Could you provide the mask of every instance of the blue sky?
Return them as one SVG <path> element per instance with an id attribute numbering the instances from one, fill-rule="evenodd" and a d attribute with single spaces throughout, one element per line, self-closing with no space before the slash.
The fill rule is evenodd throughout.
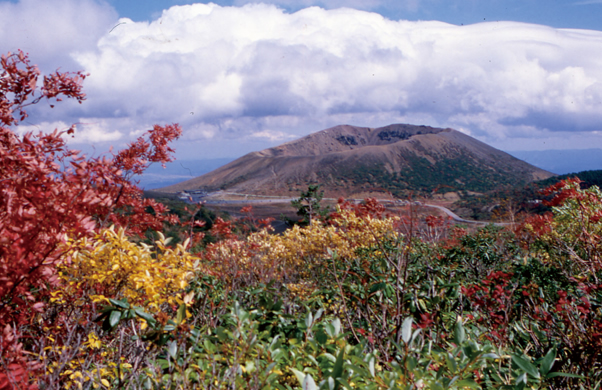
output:
<path id="1" fill-rule="evenodd" d="M 330 9 L 346 6 L 353 8 L 376 12 L 392 20 L 437 20 L 458 25 L 478 23 L 484 21 L 514 21 L 539 24 L 560 28 L 572 28 L 602 30 L 602 0 L 458 0 L 398 0 L 392 1 L 368 0 L 344 1 L 340 0 L 330 1 L 289 1 L 263 1 L 264 3 L 275 4 L 291 13 L 312 5 Z M 194 4 L 194 1 L 168 0 L 149 0 L 142 2 L 138 0 L 111 0 L 110 3 L 120 15 L 136 21 L 149 20 L 159 17 L 164 9 L 174 5 Z M 224 6 L 239 6 L 252 1 L 229 1 L 214 1 L 214 3 Z"/>
<path id="2" fill-rule="evenodd" d="M 24 49 L 43 70 L 82 70 L 91 73 L 84 86 L 89 98 L 82 106 L 67 102 L 52 110 L 47 107 L 36 108 L 28 122 L 16 131 L 62 129 L 78 123 L 76 137 L 68 141 L 79 149 L 101 151 L 124 145 L 156 123 L 181 123 L 185 134 L 176 145 L 180 159 L 237 157 L 340 124 L 377 127 L 393 123 L 406 123 L 455 128 L 503 150 L 584 149 L 602 147 L 602 1 L 478 0 L 321 0 L 282 0 L 259 4 L 243 0 L 196 3 L 188 1 L 80 0 L 21 0 L 0 2 L 0 52 Z"/>

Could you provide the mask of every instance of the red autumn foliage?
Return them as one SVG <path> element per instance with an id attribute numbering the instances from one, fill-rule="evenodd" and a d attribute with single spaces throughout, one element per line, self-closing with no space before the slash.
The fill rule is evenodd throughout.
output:
<path id="1" fill-rule="evenodd" d="M 549 201 L 542 202 L 547 206 L 552 207 L 562 205 L 566 199 L 571 198 L 578 198 L 582 196 L 582 194 L 578 193 L 576 189 L 570 187 L 569 184 L 580 184 L 581 180 L 578 178 L 570 178 L 566 180 L 562 180 L 555 184 L 550 186 L 542 191 L 542 195 L 548 196 L 553 195 L 553 198 Z"/>
<path id="2" fill-rule="evenodd" d="M 381 219 L 384 217 L 389 217 L 392 215 L 387 212 L 385 207 L 374 198 L 367 198 L 361 203 L 357 204 L 344 199 L 339 197 L 338 204 L 341 210 L 352 210 L 359 217 L 364 218 L 368 216 L 372 218 Z"/>
<path id="3" fill-rule="evenodd" d="M 213 224 L 213 225 L 210 231 L 217 239 L 221 240 L 225 240 L 234 238 L 235 236 L 233 232 L 233 227 L 232 222 L 223 220 L 221 217 L 217 217 Z"/>
<path id="4" fill-rule="evenodd" d="M 506 341 L 509 319 L 512 314 L 512 298 L 514 289 L 510 283 L 512 274 L 499 271 L 489 273 L 483 280 L 478 283 L 468 287 L 461 287 L 462 292 L 473 306 L 473 308 L 481 313 L 481 317 L 476 321 L 487 325 L 490 329 L 490 334 L 485 336 L 491 340 Z"/>
<path id="5" fill-rule="evenodd" d="M 42 368 L 39 362 L 34 362 L 28 361 L 26 353 L 24 353 L 22 344 L 18 339 L 20 335 L 12 328 L 7 324 L 0 334 L 0 351 L 4 351 L 3 362 L 4 367 L 0 368 L 0 390 L 16 390 L 18 389 L 37 390 L 39 386 L 30 383 L 29 379 L 30 375 L 36 373 Z"/>
<path id="6" fill-rule="evenodd" d="M 56 283 L 55 266 L 67 249 L 65 245 L 67 235 L 74 238 L 92 235 L 101 227 L 111 224 L 128 227 L 128 233 L 141 235 L 148 229 L 161 230 L 164 221 L 177 222 L 163 205 L 142 197 L 142 191 L 130 181 L 132 174 L 140 173 L 152 162 L 164 163 L 172 160 L 169 143 L 181 135 L 179 125 L 155 126 L 126 149 L 108 157 L 90 158 L 68 148 L 63 137 L 74 132 L 74 127 L 68 130 L 18 136 L 10 127 L 18 124 L 27 117 L 26 107 L 44 100 L 59 101 L 63 98 L 72 98 L 81 103 L 85 98 L 81 84 L 87 75 L 80 73 L 55 73 L 44 77 L 42 87 L 38 88 L 37 83 L 40 73 L 23 52 L 2 56 L 0 81 L 0 327 L 25 325 L 35 318 L 37 314 L 44 311 L 44 298 Z M 13 351 L 12 357 L 4 357 L 9 364 L 20 364 L 15 348 L 3 347 L 3 354 Z M 0 375 L 0 384 L 9 373 Z M 154 213 L 147 212 L 151 207 Z"/>
<path id="7" fill-rule="evenodd" d="M 267 229 L 271 232 L 273 230 L 272 223 L 275 219 L 271 217 L 265 218 L 258 218 L 253 214 L 253 206 L 249 205 L 241 208 L 240 212 L 246 216 L 238 219 L 237 224 L 239 229 L 244 233 L 248 233 L 255 230 Z"/>

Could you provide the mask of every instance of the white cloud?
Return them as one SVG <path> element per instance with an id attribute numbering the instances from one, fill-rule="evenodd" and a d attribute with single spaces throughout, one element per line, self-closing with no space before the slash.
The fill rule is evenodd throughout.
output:
<path id="1" fill-rule="evenodd" d="M 184 139 L 187 141 L 203 140 L 212 139 L 215 135 L 219 133 L 219 127 L 215 125 L 203 123 L 199 123 L 188 127 L 184 135 Z"/>
<path id="2" fill-rule="evenodd" d="M 290 14 L 272 5 L 248 4 L 241 7 L 220 7 L 213 3 L 171 7 L 153 22 L 115 21 L 93 45 L 87 41 L 68 49 L 80 67 L 91 73 L 85 84 L 89 99 L 72 115 L 107 119 L 102 126 L 89 130 L 88 140 L 111 140 L 152 123 L 180 122 L 185 132 L 181 146 L 215 153 L 220 140 L 223 154 L 253 148 L 341 123 L 375 127 L 395 122 L 402 122 L 459 128 L 488 142 L 501 144 L 518 133 L 540 138 L 556 132 L 587 134 L 602 129 L 602 31 L 568 30 L 510 22 L 483 23 L 461 27 L 438 22 L 390 21 L 377 14 L 345 8 L 330 10 L 312 7 Z M 88 1 L 88 6 L 104 10 L 103 5 Z M 406 6 L 419 6 L 419 0 L 405 2 Z M 374 0 L 367 8 L 380 6 L 380 1 Z M 334 0 L 322 2 L 328 6 L 336 4 Z M 35 0 L 22 0 L 23 6 Z M 79 24 L 74 29 L 84 31 Z"/>
<path id="3" fill-rule="evenodd" d="M 75 130 L 72 135 L 64 133 L 63 138 L 70 144 L 92 144 L 117 141 L 121 139 L 124 135 L 119 131 L 114 129 L 103 119 L 89 119 L 89 118 L 75 124 Z M 32 133 L 36 135 L 41 132 L 48 133 L 56 130 L 65 132 L 71 128 L 71 124 L 61 121 L 55 121 L 53 122 L 44 122 L 34 125 L 20 125 L 15 128 L 15 132 L 21 136 L 27 133 Z"/>
<path id="4" fill-rule="evenodd" d="M 276 131 L 267 129 L 257 132 L 251 134 L 250 137 L 255 138 L 265 139 L 271 142 L 281 142 L 290 140 L 297 137 L 293 135 L 280 131 Z"/>
<path id="5" fill-rule="evenodd" d="M 55 130 L 62 131 L 67 131 L 72 126 L 62 121 L 57 121 L 55 122 L 42 122 L 38 124 L 34 125 L 21 125 L 14 128 L 16 134 L 22 136 L 28 133 L 32 133 L 34 136 L 41 132 L 45 133 L 49 133 Z"/>
<path id="6" fill-rule="evenodd" d="M 83 120 L 76 125 L 76 130 L 72 140 L 69 141 L 76 144 L 85 143 L 95 144 L 100 143 L 113 142 L 118 141 L 123 138 L 122 132 L 113 128 L 106 120 L 100 119 L 91 119 Z"/>
<path id="7" fill-rule="evenodd" d="M 94 46 L 99 38 L 106 33 L 117 19 L 117 14 L 110 6 L 103 2 L 92 0 L 21 0 L 17 3 L 7 2 L 0 2 L 0 40 L 3 54 L 9 51 L 15 52 L 19 49 L 30 53 L 32 60 L 48 71 L 52 71 L 59 67 L 65 67 L 70 66 L 70 54 L 78 50 L 84 50 Z"/>

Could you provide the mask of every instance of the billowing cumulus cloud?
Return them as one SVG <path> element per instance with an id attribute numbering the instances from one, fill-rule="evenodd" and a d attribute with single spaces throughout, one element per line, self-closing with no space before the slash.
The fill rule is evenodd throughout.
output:
<path id="1" fill-rule="evenodd" d="M 109 5 L 91 0 L 21 0 L 17 3 L 7 2 L 0 2 L 0 46 L 3 54 L 9 51 L 15 52 L 17 48 L 30 53 L 32 59 L 38 63 L 45 71 L 52 71 L 59 67 L 70 67 L 75 65 L 71 60 L 70 56 L 74 51 L 90 49 L 95 46 L 98 39 L 106 33 L 117 19 L 117 14 Z"/>
<path id="2" fill-rule="evenodd" d="M 85 117 L 96 118 L 83 140 L 101 139 L 127 141 L 137 129 L 149 128 L 152 123 L 179 122 L 186 132 L 179 146 L 183 153 L 205 153 L 209 157 L 230 156 L 265 147 L 340 123 L 375 127 L 398 122 L 458 128 L 491 144 L 507 147 L 520 138 L 523 148 L 544 148 L 537 139 L 566 139 L 566 134 L 576 134 L 575 140 L 600 140 L 602 127 L 602 32 L 583 30 L 561 30 L 543 26 L 500 21 L 459 27 L 439 22 L 390 21 L 375 13 L 345 8 L 326 10 L 314 6 L 290 14 L 272 5 L 252 4 L 236 7 L 221 7 L 210 3 L 172 7 L 152 22 L 111 21 L 111 12 L 107 12 L 105 33 L 92 44 L 87 41 L 68 51 L 78 66 L 91 74 L 85 85 L 89 100 L 70 113 L 83 123 Z M 103 11 L 102 4 L 89 3 Z M 583 147 L 566 143 L 564 147 Z"/>
<path id="3" fill-rule="evenodd" d="M 289 134 L 279 131 L 274 131 L 267 129 L 268 130 L 264 130 L 251 134 L 251 137 L 258 138 L 263 138 L 273 142 L 275 141 L 279 142 L 283 142 L 295 137 Z"/>
<path id="4" fill-rule="evenodd" d="M 111 130 L 107 131 L 108 126 L 102 118 L 96 123 L 89 118 L 84 122 L 75 123 L 74 134 L 63 133 L 63 136 L 67 143 L 76 144 L 88 143 L 92 144 L 117 141 L 124 137 L 122 133 L 116 130 Z M 62 121 L 54 122 L 42 122 L 35 125 L 24 125 L 18 126 L 16 130 L 18 135 L 24 135 L 27 133 L 31 133 L 35 136 L 42 132 L 46 132 L 56 130 L 61 132 L 65 132 L 70 129 L 73 124 L 68 124 Z"/>

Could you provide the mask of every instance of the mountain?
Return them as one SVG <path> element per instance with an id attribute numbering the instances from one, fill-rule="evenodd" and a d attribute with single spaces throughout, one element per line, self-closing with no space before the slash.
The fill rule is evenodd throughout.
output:
<path id="1" fill-rule="evenodd" d="M 590 170 L 598 170 L 602 169 L 602 149 L 566 149 L 564 150 L 521 151 L 508 151 L 508 153 L 520 159 L 549 171 L 554 172 L 560 175 L 565 174 Z"/>
<path id="2" fill-rule="evenodd" d="M 320 131 L 294 141 L 279 146 L 248 154 L 211 172 L 187 181 L 159 189 L 165 192 L 174 192 L 197 189 L 214 190 L 223 189 L 235 192 L 257 194 L 297 195 L 310 184 L 322 184 L 327 196 L 348 196 L 388 192 L 400 196 L 413 192 L 425 193 L 435 191 L 444 192 L 461 190 L 482 192 L 503 186 L 520 184 L 553 176 L 550 172 L 535 167 L 455 130 L 403 124 L 395 124 L 379 128 L 371 128 L 342 125 Z"/>

